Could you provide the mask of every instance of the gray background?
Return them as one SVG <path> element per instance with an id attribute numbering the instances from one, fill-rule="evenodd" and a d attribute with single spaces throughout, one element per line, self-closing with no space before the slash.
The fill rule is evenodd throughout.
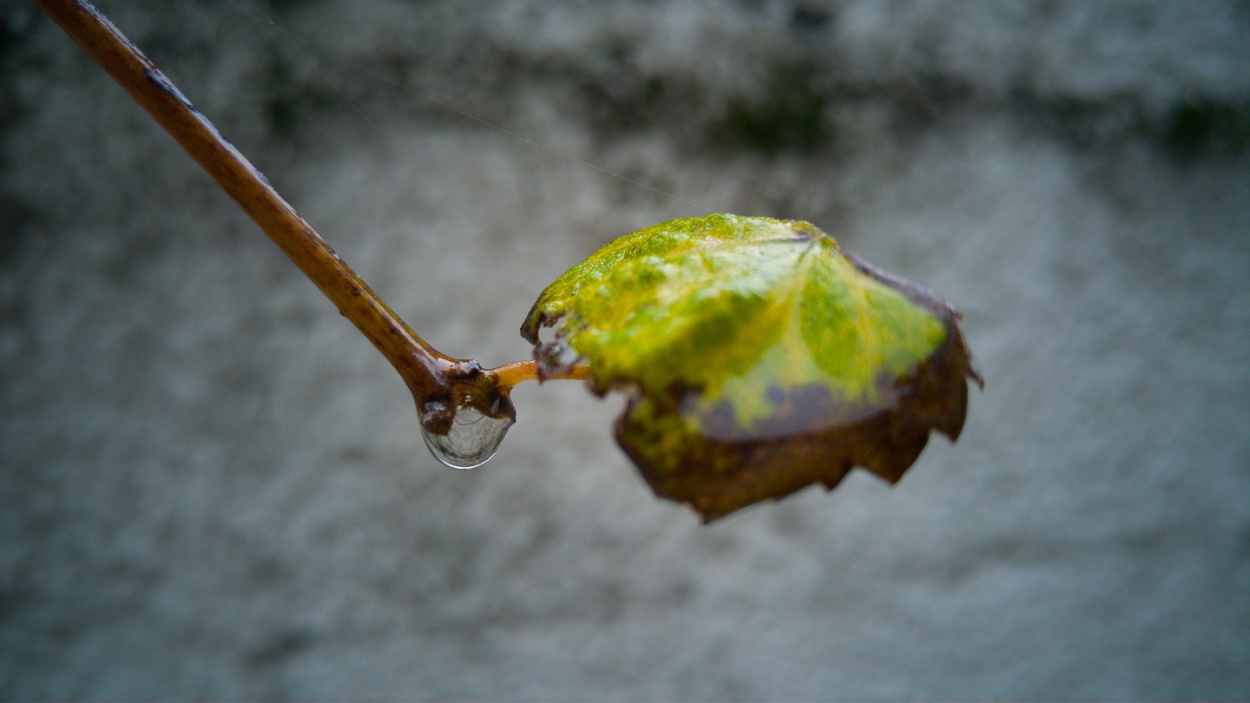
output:
<path id="1" fill-rule="evenodd" d="M 441 350 L 494 365 L 529 355 L 515 329 L 545 283 L 613 237 L 669 218 L 720 211 L 810 219 L 866 259 L 940 291 L 966 313 L 966 334 L 988 381 L 956 446 L 938 438 L 894 489 L 859 471 L 831 495 L 815 489 L 703 529 L 691 512 L 652 497 L 609 435 L 620 399 L 596 400 L 574 382 L 517 390 L 520 421 L 491 465 L 465 473 L 442 468 L 424 450 L 408 394 L 389 366 L 172 143 L 48 21 L 23 2 L 2 0 L 0 11 L 0 693 L 2 698 L 1100 699 L 1248 699 L 1250 689 L 1250 7 L 1243 1 L 656 2 L 105 1 L 99 2 L 401 314 Z"/>

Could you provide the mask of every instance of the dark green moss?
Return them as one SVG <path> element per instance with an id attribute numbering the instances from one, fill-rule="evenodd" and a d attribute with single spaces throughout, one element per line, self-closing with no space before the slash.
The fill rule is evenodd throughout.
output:
<path id="1" fill-rule="evenodd" d="M 263 113 L 268 134 L 278 139 L 290 140 L 295 138 L 304 118 L 313 111 L 329 107 L 338 101 L 337 96 L 330 92 L 297 80 L 289 64 L 282 57 L 275 57 L 271 62 L 265 78 L 265 99 L 263 103 Z"/>
<path id="2" fill-rule="evenodd" d="M 660 76 L 651 76 L 643 79 L 631 74 L 605 81 L 599 78 L 582 80 L 579 85 L 586 112 L 591 122 L 606 133 L 624 133 L 644 129 L 662 121 L 665 111 L 665 103 L 672 92 Z"/>
<path id="3" fill-rule="evenodd" d="M 772 154 L 790 151 L 812 151 L 831 143 L 834 136 L 831 124 L 826 118 L 829 97 L 814 85 L 806 71 L 778 71 L 773 83 L 763 96 L 730 100 L 721 116 L 711 122 L 707 132 L 709 144 L 727 150 L 749 150 Z"/>
<path id="4" fill-rule="evenodd" d="M 1204 156 L 1226 156 L 1244 153 L 1250 145 L 1250 102 L 1226 102 L 1204 97 L 1187 99 L 1174 106 L 1167 116 L 1162 135 L 1164 147 L 1173 155 L 1185 158 Z"/>
<path id="5" fill-rule="evenodd" d="M 279 12 L 297 9 L 301 7 L 313 4 L 314 0 L 264 0 L 270 10 Z"/>

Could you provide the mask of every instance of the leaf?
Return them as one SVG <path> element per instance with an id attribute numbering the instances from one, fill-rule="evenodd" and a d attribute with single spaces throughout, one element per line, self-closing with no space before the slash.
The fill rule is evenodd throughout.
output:
<path id="1" fill-rule="evenodd" d="M 834 240 L 807 222 L 717 214 L 665 222 L 613 241 L 554 281 L 539 297 L 520 331 L 534 345 L 541 377 L 552 377 L 585 360 L 590 366 L 590 388 L 599 395 L 618 389 L 629 397 L 615 428 L 616 439 L 658 495 L 690 505 L 708 522 L 758 501 L 780 498 L 817 482 L 832 490 L 855 465 L 865 467 L 891 483 L 898 481 L 924 448 L 932 429 L 957 439 L 966 414 L 968 377 L 980 383 L 951 307 L 933 295 L 843 252 Z M 556 327 L 552 342 L 539 342 L 541 328 Z"/>

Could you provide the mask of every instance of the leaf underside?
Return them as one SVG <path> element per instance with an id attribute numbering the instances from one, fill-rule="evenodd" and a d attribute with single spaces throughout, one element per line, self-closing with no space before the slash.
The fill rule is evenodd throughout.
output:
<path id="1" fill-rule="evenodd" d="M 968 378 L 981 382 L 957 324 L 958 313 L 934 295 L 842 252 L 835 241 L 807 222 L 718 214 L 666 222 L 615 240 L 560 277 L 540 295 L 520 331 L 534 345 L 541 378 L 557 375 L 577 363 L 589 363 L 591 390 L 601 395 L 616 389 L 628 394 L 627 406 L 614 427 L 618 442 L 659 496 L 688 504 L 708 522 L 759 501 L 780 498 L 815 483 L 833 489 L 854 466 L 862 466 L 892 483 L 898 481 L 926 445 L 931 429 L 957 439 L 966 415 Z M 553 341 L 542 343 L 538 334 L 543 327 L 556 327 Z"/>

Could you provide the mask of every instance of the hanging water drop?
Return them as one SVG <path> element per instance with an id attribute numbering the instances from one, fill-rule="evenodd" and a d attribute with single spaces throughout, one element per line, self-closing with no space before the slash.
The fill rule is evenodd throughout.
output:
<path id="1" fill-rule="evenodd" d="M 454 469 L 471 469 L 483 465 L 494 455 L 514 420 L 506 416 L 492 417 L 483 414 L 472 406 L 461 406 L 456 412 L 446 435 L 435 434 L 423 426 L 422 431 L 425 441 L 432 454 L 442 463 Z"/>

